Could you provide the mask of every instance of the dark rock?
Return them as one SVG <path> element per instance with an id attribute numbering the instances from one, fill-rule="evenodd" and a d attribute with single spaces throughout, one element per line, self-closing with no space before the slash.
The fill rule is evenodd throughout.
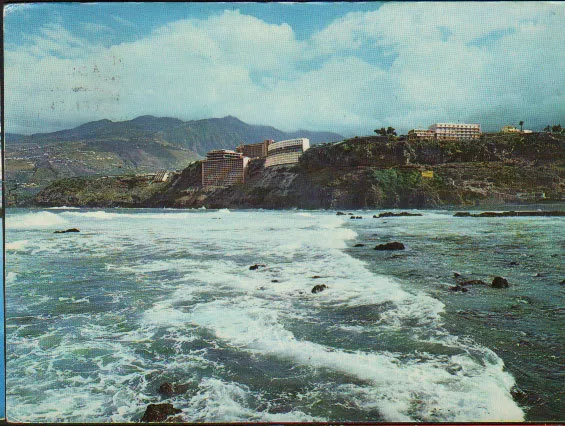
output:
<path id="1" fill-rule="evenodd" d="M 366 244 L 357 243 L 359 244 L 355 244 L 354 247 L 364 247 L 365 245 Z"/>
<path id="2" fill-rule="evenodd" d="M 347 215 L 353 216 L 355 214 L 351 213 L 347 213 Z"/>
<path id="3" fill-rule="evenodd" d="M 323 291 L 328 288 L 327 285 L 323 284 L 318 284 L 312 288 L 311 292 L 315 294 Z"/>
<path id="4" fill-rule="evenodd" d="M 469 291 L 468 288 L 463 287 L 459 285 L 454 286 L 450 287 L 450 290 L 456 292 L 467 292 Z"/>
<path id="5" fill-rule="evenodd" d="M 169 416 L 177 414 L 181 412 L 181 410 L 174 408 L 172 404 L 166 403 L 159 404 L 149 404 L 142 418 L 141 417 L 141 422 L 161 422 L 166 420 Z"/>
<path id="6" fill-rule="evenodd" d="M 546 275 L 541 273 L 537 272 L 539 273 L 537 273 L 532 276 L 537 277 L 543 277 Z"/>
<path id="7" fill-rule="evenodd" d="M 454 272 L 454 277 L 456 278 L 461 277 L 461 274 L 457 272 Z"/>
<path id="8" fill-rule="evenodd" d="M 373 215 L 373 218 L 378 218 L 378 216 L 377 215 Z"/>
<path id="9" fill-rule="evenodd" d="M 511 261 L 509 264 L 509 266 L 516 266 L 520 265 L 520 263 L 516 261 Z"/>
<path id="10" fill-rule="evenodd" d="M 322 278 L 322 277 L 318 275 L 315 275 L 310 278 L 314 279 L 317 279 Z"/>
<path id="11" fill-rule="evenodd" d="M 378 218 L 389 217 L 404 217 L 417 216 L 421 216 L 423 215 L 419 213 L 399 212 L 401 213 L 386 212 L 379 214 Z"/>
<path id="12" fill-rule="evenodd" d="M 266 287 L 260 286 L 262 287 L 258 287 L 258 290 L 262 290 L 261 291 L 266 289 L 264 288 Z"/>
<path id="13" fill-rule="evenodd" d="M 76 228 L 70 228 L 72 229 L 62 230 L 64 231 L 58 230 L 59 231 L 54 231 L 55 234 L 68 233 L 76 233 L 80 232 L 80 230 Z"/>
<path id="14" fill-rule="evenodd" d="M 281 282 L 277 279 L 274 279 L 270 281 L 273 283 L 277 283 Z"/>
<path id="15" fill-rule="evenodd" d="M 565 279 L 560 282 L 561 285 L 565 285 Z"/>
<path id="16" fill-rule="evenodd" d="M 346 213 L 338 211 L 338 212 L 335 214 L 339 216 L 342 215 L 346 215 Z"/>
<path id="17" fill-rule="evenodd" d="M 261 267 L 266 267 L 266 265 L 264 264 L 255 264 L 251 266 L 250 265 L 249 270 L 256 270 L 260 268 Z"/>
<path id="18" fill-rule="evenodd" d="M 379 251 L 388 250 L 404 250 L 405 248 L 404 244 L 399 242 L 388 242 L 390 243 L 381 244 L 377 245 L 374 249 L 375 250 L 381 250 Z"/>
<path id="19" fill-rule="evenodd" d="M 469 281 L 464 281 L 459 283 L 458 285 L 462 286 L 477 285 L 486 285 L 488 284 L 484 281 L 480 280 L 467 280 Z"/>
<path id="20" fill-rule="evenodd" d="M 356 216 L 356 219 L 363 219 L 363 217 L 361 216 Z"/>
<path id="21" fill-rule="evenodd" d="M 454 217 L 470 217 L 471 215 L 471 213 L 467 212 L 456 212 L 454 215 Z"/>
<path id="22" fill-rule="evenodd" d="M 505 278 L 497 276 L 497 277 L 494 278 L 492 282 L 491 287 L 496 288 L 507 288 L 509 287 L 509 283 Z"/>
<path id="23" fill-rule="evenodd" d="M 184 393 L 188 390 L 189 386 L 185 385 L 173 384 L 169 382 L 164 382 L 166 383 L 161 384 L 158 390 L 159 393 L 165 396 L 172 396 Z"/>

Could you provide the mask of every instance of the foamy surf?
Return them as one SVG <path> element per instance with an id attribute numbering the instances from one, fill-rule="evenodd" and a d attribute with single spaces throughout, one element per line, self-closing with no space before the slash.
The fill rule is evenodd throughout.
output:
<path id="1" fill-rule="evenodd" d="M 370 272 L 362 261 L 347 255 L 347 242 L 357 236 L 342 217 L 316 212 L 140 211 L 51 211 L 53 216 L 26 216 L 28 228 L 13 229 L 12 253 L 24 271 L 7 282 L 8 289 L 26 289 L 8 302 L 9 357 L 8 396 L 11 419 L 23 421 L 139 421 L 147 404 L 162 401 L 156 390 L 162 382 L 189 383 L 187 392 L 170 398 L 183 421 L 209 422 L 350 421 L 370 419 L 384 421 L 495 421 L 523 420 L 523 413 L 509 395 L 514 379 L 505 371 L 501 359 L 487 349 L 446 333 L 442 326 L 443 304 L 427 294 L 407 291 L 406 283 Z M 79 227 L 82 233 L 64 240 L 48 232 L 37 232 L 38 217 Z M 66 406 L 58 411 L 55 395 L 61 384 L 70 391 L 62 393 Z M 315 284 L 326 284 L 326 290 L 316 294 L 310 292 Z M 55 255 L 64 269 L 47 266 Z M 21 242 L 33 240 L 32 252 Z"/>

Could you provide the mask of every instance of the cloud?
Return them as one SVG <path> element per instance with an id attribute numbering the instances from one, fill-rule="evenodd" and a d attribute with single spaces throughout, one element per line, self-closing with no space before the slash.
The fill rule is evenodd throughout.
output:
<path id="1" fill-rule="evenodd" d="M 529 128 L 565 120 L 565 7 L 563 3 L 386 3 L 376 11 L 348 13 L 305 40 L 297 40 L 293 28 L 286 23 L 273 24 L 231 9 L 204 19 L 178 20 L 160 27 L 144 38 L 107 47 L 72 33 L 58 23 L 43 27 L 40 36 L 30 37 L 23 45 L 10 47 L 5 50 L 6 130 L 26 133 L 64 128 L 101 118 L 120 120 L 146 114 L 192 119 L 233 115 L 253 124 L 270 124 L 285 130 L 303 129 L 336 131 L 348 135 L 371 133 L 374 128 L 393 126 L 402 131 L 440 121 L 480 122 L 486 130 L 496 130 L 502 125 L 524 120 Z M 127 26 L 125 18 L 113 16 L 113 20 Z"/>

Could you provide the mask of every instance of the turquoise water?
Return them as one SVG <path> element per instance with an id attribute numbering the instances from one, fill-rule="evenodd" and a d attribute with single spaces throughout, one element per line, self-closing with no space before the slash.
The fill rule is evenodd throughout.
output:
<path id="1" fill-rule="evenodd" d="M 139 421 L 148 403 L 169 402 L 181 410 L 180 419 L 187 421 L 517 421 L 563 418 L 558 386 L 563 363 L 562 306 L 563 219 L 537 218 L 488 219 L 454 218 L 447 212 L 427 212 L 416 218 L 369 219 L 375 212 L 358 212 L 366 219 L 353 221 L 334 212 L 270 211 L 78 210 L 9 210 L 7 218 L 7 416 L 11 421 Z M 504 274 L 513 285 L 508 289 L 473 288 L 465 294 L 449 292 L 453 271 L 483 279 Z M 372 244 L 391 240 L 404 241 L 408 250 L 397 253 L 372 251 Z M 182 394 L 162 398 L 156 389 L 166 381 L 187 385 Z M 80 228 L 78 234 L 53 234 L 56 229 Z M 329 286 L 322 293 L 310 293 L 316 283 Z M 518 258 L 520 266 L 505 266 L 508 259 Z M 250 271 L 253 264 L 267 265 Z"/>

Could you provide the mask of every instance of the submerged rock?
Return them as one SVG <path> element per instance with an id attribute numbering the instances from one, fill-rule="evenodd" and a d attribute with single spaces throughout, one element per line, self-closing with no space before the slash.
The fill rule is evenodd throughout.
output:
<path id="1" fill-rule="evenodd" d="M 404 244 L 400 242 L 388 242 L 390 243 L 381 244 L 377 245 L 374 249 L 375 250 L 381 250 L 379 251 L 388 250 L 404 250 L 405 248 Z"/>
<path id="2" fill-rule="evenodd" d="M 311 292 L 315 294 L 323 291 L 328 288 L 328 286 L 324 284 L 317 284 L 319 285 L 315 285 L 312 289 Z"/>
<path id="3" fill-rule="evenodd" d="M 172 396 L 184 393 L 188 390 L 189 386 L 185 385 L 173 384 L 169 382 L 165 382 L 159 386 L 158 391 L 161 394 L 165 396 Z"/>
<path id="4" fill-rule="evenodd" d="M 565 285 L 565 279 L 560 282 L 561 285 Z"/>
<path id="5" fill-rule="evenodd" d="M 458 285 L 450 287 L 450 290 L 456 292 L 467 292 L 469 291 L 468 288 L 464 287 L 460 285 Z"/>
<path id="6" fill-rule="evenodd" d="M 346 215 L 346 213 L 339 211 L 335 214 L 339 216 L 342 215 Z"/>
<path id="7" fill-rule="evenodd" d="M 322 278 L 322 277 L 318 275 L 315 275 L 310 278 L 314 279 L 318 279 Z"/>
<path id="8" fill-rule="evenodd" d="M 454 215 L 454 217 L 470 217 L 471 215 L 471 213 L 469 212 L 456 212 Z"/>
<path id="9" fill-rule="evenodd" d="M 256 270 L 260 268 L 261 267 L 263 268 L 267 266 L 264 264 L 255 264 L 251 266 L 250 265 L 249 270 Z"/>
<path id="10" fill-rule="evenodd" d="M 494 278 L 492 282 L 491 287 L 496 288 L 508 288 L 509 286 L 509 282 L 505 278 L 497 276 L 497 277 Z"/>
<path id="11" fill-rule="evenodd" d="M 364 247 L 365 245 L 366 244 L 357 243 L 359 244 L 355 244 L 354 247 Z"/>
<path id="12" fill-rule="evenodd" d="M 60 230 L 54 231 L 55 234 L 68 233 L 76 233 L 80 232 L 80 230 L 76 228 L 69 228 L 71 229 L 64 230 Z"/>
<path id="13" fill-rule="evenodd" d="M 141 422 L 160 422 L 165 421 L 168 417 L 182 412 L 180 409 L 176 409 L 172 404 L 166 403 L 162 403 L 160 404 L 149 404 L 142 418 L 141 417 Z"/>
<path id="14" fill-rule="evenodd" d="M 457 284 L 460 286 L 479 285 L 487 285 L 487 283 L 485 281 L 481 280 L 467 280 L 469 281 L 464 281 Z"/>
<path id="15" fill-rule="evenodd" d="M 273 283 L 277 283 L 281 282 L 277 279 L 274 279 L 270 281 Z"/>

